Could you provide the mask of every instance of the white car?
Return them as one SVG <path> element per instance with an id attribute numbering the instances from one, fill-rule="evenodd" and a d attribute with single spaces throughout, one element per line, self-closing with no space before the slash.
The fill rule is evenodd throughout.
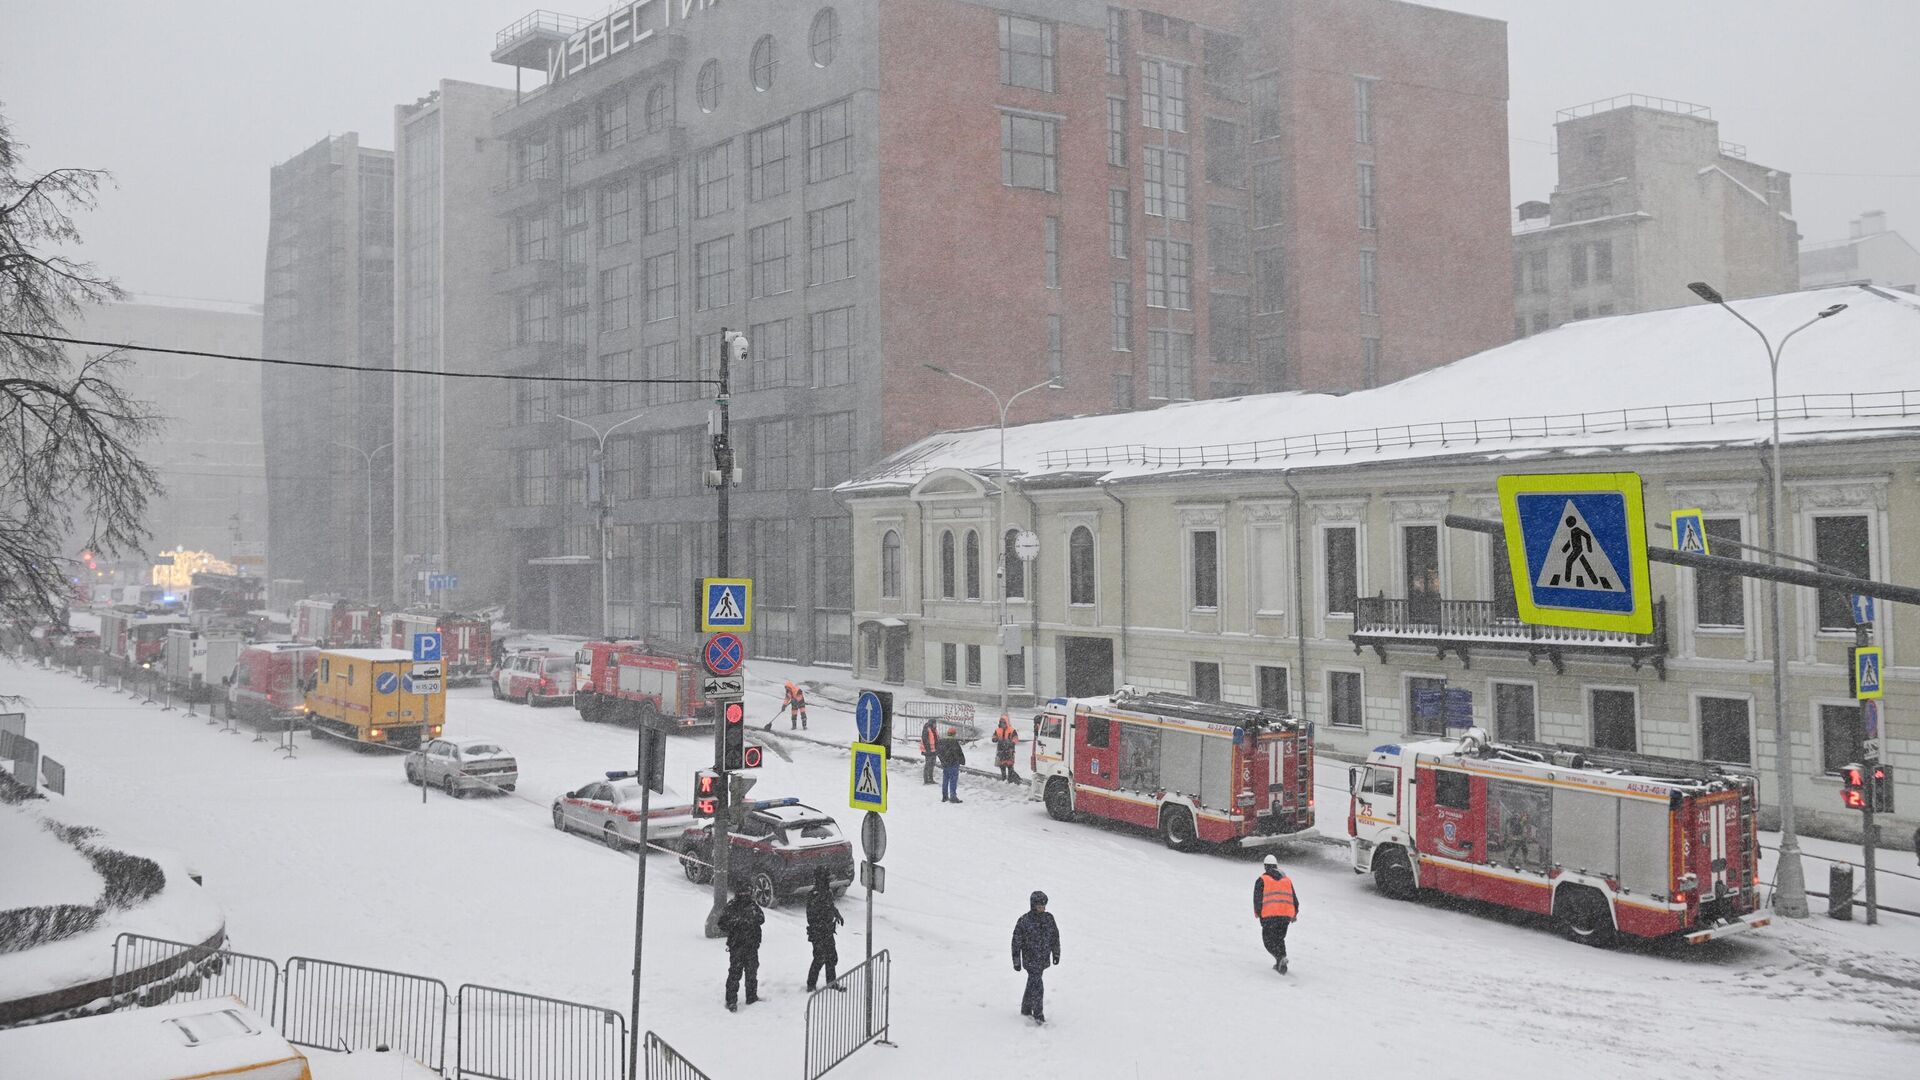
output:
<path id="1" fill-rule="evenodd" d="M 595 837 L 616 850 L 623 850 L 639 844 L 642 788 L 636 780 L 591 782 L 556 798 L 552 805 L 552 818 L 555 829 L 582 833 Z M 648 810 L 649 843 L 676 845 L 693 823 L 692 805 L 668 786 L 665 792 L 653 794 Z"/>
<path id="2" fill-rule="evenodd" d="M 571 654 L 540 650 L 530 650 L 509 655 L 501 666 L 492 673 L 493 697 L 521 701 L 530 706 L 542 704 L 570 703 L 573 698 L 575 682 L 575 664 Z"/>
<path id="3" fill-rule="evenodd" d="M 459 798 L 471 790 L 488 791 L 513 791 L 517 783 L 517 760 L 495 741 L 482 738 L 432 739 L 424 747 L 407 755 L 404 767 L 408 782 L 441 787 L 447 794 Z"/>

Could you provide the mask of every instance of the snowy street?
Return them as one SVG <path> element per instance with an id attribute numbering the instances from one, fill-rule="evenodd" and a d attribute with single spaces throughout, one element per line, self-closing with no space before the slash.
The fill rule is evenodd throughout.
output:
<path id="1" fill-rule="evenodd" d="M 1843 1056 L 1851 1069 L 1891 1075 L 1912 1059 L 1920 1029 L 1920 921 L 1891 916 L 1877 929 L 1820 917 L 1705 946 L 1592 951 L 1561 940 L 1547 926 L 1479 910 L 1388 902 L 1348 869 L 1339 846 L 1290 841 L 1275 848 L 1298 882 L 1303 917 L 1292 938 L 1293 975 L 1271 972 L 1249 906 L 1253 856 L 1175 854 L 1149 836 L 1053 822 L 1025 793 L 967 776 L 961 806 L 941 806 L 905 763 L 891 774 L 889 891 L 876 901 L 876 943 L 894 954 L 894 1048 L 863 1049 L 836 1075 L 969 1077 L 1012 1065 L 1034 1076 L 1186 1075 L 1258 1061 L 1439 1076 L 1484 1076 L 1483 1062 L 1571 1075 L 1714 1071 L 1736 1054 L 1774 1075 L 1828 1075 Z M 25 696 L 31 732 L 68 766 L 70 815 L 181 850 L 225 906 L 234 949 L 272 957 L 315 956 L 626 1008 L 634 858 L 551 829 L 550 798 L 632 761 L 633 732 L 585 724 L 571 708 L 526 709 L 469 688 L 451 696 L 449 734 L 493 737 L 518 755 L 522 776 L 515 796 L 456 800 L 407 785 L 398 759 L 298 737 L 298 757 L 51 671 L 8 667 L 5 689 Z M 797 906 L 769 913 L 762 963 L 764 1003 L 730 1016 L 720 1005 L 724 950 L 699 932 L 709 893 L 688 884 L 671 858 L 649 863 L 644 1022 L 716 1077 L 785 1071 L 801 1058 L 807 948 Z M 1035 1030 L 1016 1014 L 1021 981 L 1009 963 L 1010 928 L 1032 888 L 1046 889 L 1062 930 L 1064 965 L 1048 976 L 1048 1028 Z M 845 755 L 800 743 L 790 764 L 770 756 L 754 797 L 797 795 L 852 826 Z M 683 790 L 711 752 L 707 740 L 669 739 L 669 784 Z M 1344 765 L 1322 764 L 1320 828 L 1342 832 Z M 859 889 L 842 901 L 841 956 L 851 965 L 863 951 Z M 749 687 L 749 716 L 759 723 L 779 705 L 765 664 Z M 846 737 L 852 717 L 820 700 L 812 708 L 815 737 Z"/>

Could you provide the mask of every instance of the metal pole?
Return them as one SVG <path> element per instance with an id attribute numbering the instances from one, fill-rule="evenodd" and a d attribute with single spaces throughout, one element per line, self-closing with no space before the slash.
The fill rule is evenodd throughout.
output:
<path id="1" fill-rule="evenodd" d="M 872 966 L 873 954 L 873 928 L 874 892 L 871 875 L 877 872 L 877 868 L 870 864 L 868 872 L 869 878 L 866 888 L 865 964 L 863 981 L 865 989 L 865 1026 L 863 1036 L 870 1037 L 872 1033 L 872 1005 L 874 970 Z"/>
<path id="2" fill-rule="evenodd" d="M 717 411 L 719 429 L 712 435 L 712 454 L 718 477 L 716 565 L 718 576 L 729 577 L 729 500 L 734 458 L 730 440 L 730 344 L 734 333 L 723 326 L 719 335 Z M 724 717 L 715 716 L 714 761 L 719 777 L 718 809 L 714 817 L 712 861 L 713 869 L 712 904 L 705 923 L 705 937 L 720 937 L 719 917 L 728 900 L 731 809 L 731 782 L 725 768 L 724 744 L 725 728 Z"/>
<path id="3" fill-rule="evenodd" d="M 651 791 L 648 755 L 648 729 L 643 722 L 637 728 L 636 774 L 642 788 L 641 802 L 640 840 L 637 858 L 635 915 L 633 953 L 631 1011 L 629 1025 L 628 1064 L 628 1080 L 638 1080 L 638 1058 L 640 1023 L 640 1004 L 646 871 L 648 852 L 650 801 Z"/>
<path id="4" fill-rule="evenodd" d="M 1875 823 L 1875 795 L 1878 786 L 1874 782 L 1874 773 L 1879 756 L 1872 748 L 1872 742 L 1876 742 L 1879 733 L 1876 725 L 1875 739 L 1869 742 L 1869 748 L 1863 756 L 1864 777 L 1867 787 L 1863 808 L 1863 860 L 1865 875 L 1866 925 L 1876 925 L 1878 912 L 1876 870 L 1877 827 Z M 1871 645 L 1871 626 L 1863 623 L 1855 626 L 1856 647 L 1865 647 Z M 1858 702 L 1863 714 L 1870 703 L 1878 710 L 1879 702 Z M 1863 737 L 1867 734 L 1863 726 Z"/>
<path id="5" fill-rule="evenodd" d="M 610 436 L 621 427 L 642 418 L 646 414 L 640 413 L 629 417 L 602 431 L 588 423 L 562 414 L 554 414 L 559 418 L 587 429 L 597 440 L 596 462 L 600 471 L 600 489 L 597 507 L 599 529 L 602 632 L 610 641 L 612 637 L 610 610 L 610 541 L 609 534 L 612 499 L 607 477 L 606 448 Z"/>

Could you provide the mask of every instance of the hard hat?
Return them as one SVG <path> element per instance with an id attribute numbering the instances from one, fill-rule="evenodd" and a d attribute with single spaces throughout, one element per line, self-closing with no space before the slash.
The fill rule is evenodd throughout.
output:
<path id="1" fill-rule="evenodd" d="M 1267 854 L 1263 861 L 1263 865 L 1267 868 L 1272 868 L 1277 869 L 1279 865 L 1276 855 L 1271 854 Z"/>
<path id="2" fill-rule="evenodd" d="M 1048 902 L 1047 894 L 1042 891 L 1036 890 L 1030 894 L 1030 904 L 1034 906 L 1045 906 Z"/>

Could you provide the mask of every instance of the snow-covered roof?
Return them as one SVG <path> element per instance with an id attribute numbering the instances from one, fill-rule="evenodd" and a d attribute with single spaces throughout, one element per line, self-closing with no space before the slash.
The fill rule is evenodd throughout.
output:
<path id="1" fill-rule="evenodd" d="M 1578 322 L 1501 346 L 1383 387 L 1341 395 L 1291 392 L 1179 403 L 1154 410 L 1081 417 L 1010 427 L 1006 439 L 1007 471 L 1025 479 L 1070 475 L 1109 480 L 1200 471 L 1307 469 L 1473 455 L 1502 460 L 1589 454 L 1612 448 L 1643 450 L 1752 444 L 1766 438 L 1770 413 L 1767 353 L 1754 333 L 1716 305 L 1702 305 Z M 1775 341 L 1835 302 L 1848 309 L 1794 337 L 1779 373 L 1783 439 L 1795 440 L 1857 439 L 1920 432 L 1920 298 L 1865 286 L 1843 286 L 1736 301 L 1732 305 Z M 991 473 L 997 468 L 998 429 L 985 428 L 934 434 L 902 449 L 839 488 L 848 494 L 899 490 L 942 468 Z"/>

